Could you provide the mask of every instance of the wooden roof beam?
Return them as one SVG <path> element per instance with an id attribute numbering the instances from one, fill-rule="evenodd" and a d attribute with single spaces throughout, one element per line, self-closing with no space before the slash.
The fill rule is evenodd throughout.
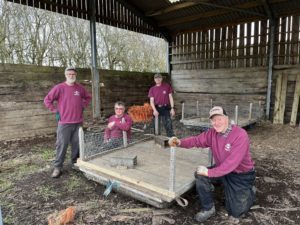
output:
<path id="1" fill-rule="evenodd" d="M 258 16 L 266 16 L 263 14 L 259 13 L 248 10 L 235 7 L 231 7 L 213 3 L 211 3 L 207 0 L 191 0 L 189 1 L 182 2 L 173 5 L 164 9 L 162 9 L 155 11 L 150 11 L 145 13 L 146 16 L 156 16 L 165 14 L 176 11 L 186 8 L 192 7 L 198 5 L 204 5 L 213 7 L 217 8 L 228 9 L 228 10 L 240 12 Z"/>
<path id="2" fill-rule="evenodd" d="M 258 16 L 262 16 L 263 17 L 267 15 L 253 11 L 241 8 L 239 6 L 235 7 L 231 7 L 217 4 L 206 2 L 201 2 L 203 1 L 199 2 L 199 4 L 213 7 L 217 8 L 226 9 L 233 11 L 240 12 L 252 15 Z"/>
<path id="3" fill-rule="evenodd" d="M 269 19 L 274 19 L 274 14 L 272 10 L 268 1 L 269 0 L 262 0 L 263 5 L 265 10 L 267 14 Z"/>
<path id="4" fill-rule="evenodd" d="M 177 19 L 172 19 L 160 22 L 160 23 L 157 25 L 161 27 L 166 26 L 177 25 L 179 24 L 191 22 L 202 18 L 206 18 L 211 17 L 223 15 L 232 12 L 232 10 L 230 9 L 220 9 L 216 10 L 210 11 L 200 14 L 191 16 L 182 17 Z M 262 6 L 261 0 L 257 0 L 257 1 L 240 4 L 233 6 L 232 8 L 246 9 L 253 8 L 260 6 Z M 266 18 L 268 16 L 266 15 L 262 14 L 258 17 Z"/>
<path id="5" fill-rule="evenodd" d="M 161 33 L 164 38 L 169 42 L 171 42 L 172 38 L 170 34 L 164 29 L 163 29 L 157 25 L 157 24 L 154 20 L 150 18 L 145 16 L 142 12 L 132 5 L 127 2 L 129 1 L 123 0 L 115 0 L 117 1 L 132 12 L 136 15 L 143 19 L 144 21 L 153 27 L 156 31 L 157 32 Z"/>
<path id="6" fill-rule="evenodd" d="M 149 17 L 162 15 L 165 14 L 180 10 L 182 9 L 191 7 L 197 5 L 201 4 L 201 2 L 204 2 L 208 2 L 208 0 L 200 0 L 202 1 L 200 2 L 198 1 L 191 1 L 179 2 L 175 4 L 170 6 L 163 9 L 158 10 L 154 10 L 146 12 L 145 15 Z"/>

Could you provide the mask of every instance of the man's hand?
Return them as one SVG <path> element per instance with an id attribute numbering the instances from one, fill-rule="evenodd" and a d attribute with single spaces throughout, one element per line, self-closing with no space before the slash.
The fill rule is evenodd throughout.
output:
<path id="1" fill-rule="evenodd" d="M 155 110 L 154 109 L 153 114 L 155 117 L 159 116 L 159 114 L 157 110 Z"/>
<path id="2" fill-rule="evenodd" d="M 170 113 L 170 114 L 172 118 L 175 117 L 175 112 L 174 108 L 171 108 Z"/>
<path id="3" fill-rule="evenodd" d="M 208 176 L 208 169 L 204 166 L 201 165 L 197 167 L 197 171 L 196 171 L 198 175 L 207 176 Z"/>
<path id="4" fill-rule="evenodd" d="M 57 122 L 60 121 L 60 115 L 58 111 L 55 113 L 55 118 Z"/>
<path id="5" fill-rule="evenodd" d="M 115 125 L 115 121 L 112 121 L 114 122 L 110 122 L 108 125 L 108 128 L 111 129 L 113 129 L 111 128 Z"/>
<path id="6" fill-rule="evenodd" d="M 180 146 L 180 140 L 176 137 L 171 137 L 168 141 L 169 146 L 174 147 L 178 146 L 179 144 Z"/>

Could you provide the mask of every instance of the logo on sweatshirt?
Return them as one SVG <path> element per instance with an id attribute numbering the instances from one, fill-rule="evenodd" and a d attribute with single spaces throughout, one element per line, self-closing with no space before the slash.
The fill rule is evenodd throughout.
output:
<path id="1" fill-rule="evenodd" d="M 163 94 L 166 94 L 166 91 L 164 89 Z"/>
<path id="2" fill-rule="evenodd" d="M 80 96 L 80 92 L 78 91 L 74 91 L 74 96 Z"/>
<path id="3" fill-rule="evenodd" d="M 228 153 L 231 149 L 231 144 L 227 143 L 225 146 L 225 151 L 228 151 Z"/>

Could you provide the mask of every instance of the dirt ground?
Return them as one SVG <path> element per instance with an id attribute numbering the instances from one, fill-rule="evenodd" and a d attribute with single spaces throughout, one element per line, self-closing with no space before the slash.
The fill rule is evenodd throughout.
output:
<path id="1" fill-rule="evenodd" d="M 190 202 L 186 209 L 174 204 L 167 209 L 158 209 L 138 201 L 114 192 L 107 197 L 103 197 L 105 187 L 87 179 L 81 172 L 73 170 L 70 166 L 66 165 L 63 175 L 58 179 L 50 178 L 52 160 L 53 162 L 55 137 L 47 137 L 47 138 L 24 141 L 0 143 L 0 204 L 4 224 L 31 224 L 47 224 L 47 217 L 57 211 L 73 206 L 76 210 L 75 219 L 72 224 L 124 224 L 145 225 L 178 224 L 183 225 L 200 224 L 193 220 L 193 216 L 199 209 L 196 194 L 193 190 L 183 196 Z M 216 203 L 217 215 L 203 224 L 219 225 L 230 224 L 254 225 L 259 224 L 271 225 L 280 224 L 300 224 L 300 128 L 287 125 L 275 125 L 268 123 L 260 123 L 248 130 L 251 140 L 252 154 L 256 164 L 257 176 L 256 184 L 257 190 L 257 198 L 254 206 L 244 219 L 236 219 L 227 216 L 224 208 L 222 191 L 220 187 L 216 188 Z"/>

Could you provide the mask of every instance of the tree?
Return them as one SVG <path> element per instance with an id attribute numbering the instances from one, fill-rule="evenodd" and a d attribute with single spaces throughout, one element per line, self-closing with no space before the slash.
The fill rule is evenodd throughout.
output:
<path id="1" fill-rule="evenodd" d="M 32 64 L 38 65 L 57 66 L 64 67 L 70 65 L 81 67 L 89 67 L 91 60 L 89 21 L 54 13 L 47 11 L 8 2 L 0 0 L 0 63 L 7 63 Z M 97 33 L 98 64 L 100 68 L 114 70 L 141 71 L 166 71 L 166 43 L 161 39 L 124 30 L 97 23 Z"/>

